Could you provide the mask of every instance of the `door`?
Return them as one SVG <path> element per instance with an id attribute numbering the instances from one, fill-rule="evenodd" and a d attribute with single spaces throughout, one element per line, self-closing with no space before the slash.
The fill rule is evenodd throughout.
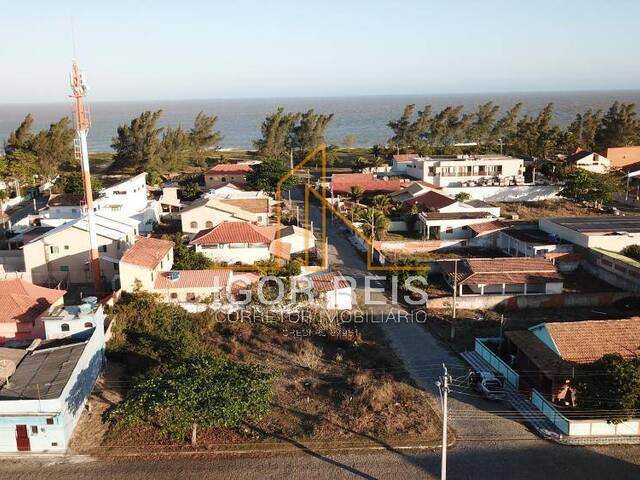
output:
<path id="1" fill-rule="evenodd" d="M 28 434 L 26 425 L 16 425 L 16 435 L 17 451 L 30 451 L 30 440 Z"/>

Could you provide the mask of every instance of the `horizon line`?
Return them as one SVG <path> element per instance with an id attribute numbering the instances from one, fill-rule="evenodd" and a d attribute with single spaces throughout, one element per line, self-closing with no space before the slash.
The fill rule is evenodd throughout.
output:
<path id="1" fill-rule="evenodd" d="M 139 103 L 146 102 L 150 103 L 163 102 L 182 102 L 215 101 L 262 100 L 286 100 L 311 99 L 369 98 L 396 97 L 420 97 L 431 96 L 435 97 L 477 95 L 524 95 L 547 94 L 612 93 L 640 93 L 640 88 L 632 89 L 587 89 L 565 90 L 536 90 L 488 91 L 440 93 L 405 93 L 399 94 L 395 93 L 365 94 L 316 95 L 267 96 L 255 96 L 237 97 L 233 96 L 225 97 L 203 97 L 181 98 L 147 98 L 124 100 L 89 100 L 89 104 L 106 103 Z M 42 101 L 38 102 L 0 102 L 0 105 L 48 105 L 67 104 L 67 101 Z"/>

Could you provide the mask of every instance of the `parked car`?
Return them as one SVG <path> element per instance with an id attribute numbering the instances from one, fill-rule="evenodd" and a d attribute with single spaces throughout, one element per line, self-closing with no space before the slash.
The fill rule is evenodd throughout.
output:
<path id="1" fill-rule="evenodd" d="M 487 372 L 483 371 L 476 374 L 475 390 L 489 400 L 502 400 L 505 398 L 504 383 L 501 379 L 491 372 Z"/>

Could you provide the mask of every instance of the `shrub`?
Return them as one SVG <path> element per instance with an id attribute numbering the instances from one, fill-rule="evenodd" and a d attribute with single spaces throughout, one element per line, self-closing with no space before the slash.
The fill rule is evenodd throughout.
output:
<path id="1" fill-rule="evenodd" d="M 235 427 L 244 421 L 257 418 L 268 411 L 272 395 L 272 377 L 262 367 L 242 364 L 209 354 L 201 354 L 176 363 L 164 373 L 147 378 L 136 384 L 124 401 L 110 408 L 105 414 L 105 420 L 123 424 L 133 424 L 140 422 L 157 424 L 162 432 L 177 440 L 184 440 L 199 427 Z"/>
<path id="2" fill-rule="evenodd" d="M 640 261 L 640 245 L 636 244 L 631 244 L 633 245 L 629 245 L 623 249 L 622 248 L 621 254 L 628 257 L 638 261 Z"/>

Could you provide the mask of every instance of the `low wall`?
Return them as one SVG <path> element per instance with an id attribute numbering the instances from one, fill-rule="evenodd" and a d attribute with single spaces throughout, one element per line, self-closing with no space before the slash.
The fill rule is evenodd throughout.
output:
<path id="1" fill-rule="evenodd" d="M 588 307 L 610 305 L 616 301 L 630 296 L 629 292 L 603 292 L 601 293 L 571 293 L 549 294 L 515 295 L 468 295 L 458 296 L 456 302 L 457 308 L 466 309 L 490 309 L 498 307 L 504 310 L 513 310 L 543 308 Z M 446 309 L 452 307 L 453 297 L 443 297 L 428 300 L 426 307 L 436 309 Z"/>
<path id="2" fill-rule="evenodd" d="M 635 436 L 640 435 L 640 419 L 636 418 L 615 424 L 601 418 L 591 419 L 582 419 L 578 420 L 570 419 L 560 413 L 552 403 L 545 398 L 536 390 L 532 388 L 531 397 L 531 401 L 535 407 L 539 409 L 563 434 L 574 437 L 621 436 Z"/>
<path id="3" fill-rule="evenodd" d="M 507 383 L 509 383 L 513 388 L 517 390 L 519 386 L 519 375 L 508 365 L 501 359 L 488 347 L 484 344 L 492 341 L 499 342 L 503 340 L 499 338 L 475 338 L 475 346 L 474 350 L 488 363 L 495 369 L 503 375 Z"/>
<path id="4" fill-rule="evenodd" d="M 590 249 L 586 254 L 586 261 L 582 261 L 582 265 L 585 269 L 598 278 L 618 288 L 631 292 L 640 293 L 640 267 L 634 262 L 629 259 L 621 258 L 620 254 L 600 250 Z"/>
<path id="5" fill-rule="evenodd" d="M 551 185 L 524 185 L 522 186 L 489 186 L 467 187 L 447 187 L 443 188 L 443 193 L 453 197 L 460 192 L 466 192 L 470 194 L 473 199 L 489 201 L 512 202 L 538 201 L 558 198 L 558 194 L 561 190 L 561 186 Z"/>

